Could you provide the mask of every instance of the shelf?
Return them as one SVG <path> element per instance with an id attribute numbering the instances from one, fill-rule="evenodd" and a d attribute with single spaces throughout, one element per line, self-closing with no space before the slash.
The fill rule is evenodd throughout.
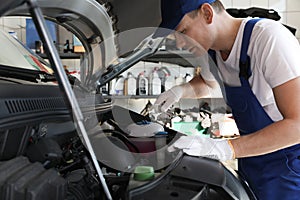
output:
<path id="1" fill-rule="evenodd" d="M 63 59 L 79 59 L 81 58 L 83 54 L 81 53 L 59 53 L 60 58 Z M 43 53 L 44 54 L 36 54 L 45 59 L 49 58 L 48 57 L 47 55 Z"/>
<path id="2" fill-rule="evenodd" d="M 157 95 L 112 95 L 114 96 L 110 95 L 106 95 L 108 96 L 103 95 L 103 98 L 108 99 L 155 99 L 159 96 Z"/>
<path id="3" fill-rule="evenodd" d="M 156 99 L 160 96 L 158 95 L 103 95 L 101 96 L 105 99 Z M 223 100 L 223 97 L 219 96 L 215 97 L 210 97 L 200 98 L 201 100 L 218 99 Z M 182 99 L 181 100 L 181 101 L 192 100 L 196 100 L 198 99 L 190 98 L 184 98 Z"/>

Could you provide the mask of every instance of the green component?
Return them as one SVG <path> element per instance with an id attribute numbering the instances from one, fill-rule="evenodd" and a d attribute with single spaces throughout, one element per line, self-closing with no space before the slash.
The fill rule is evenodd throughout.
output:
<path id="1" fill-rule="evenodd" d="M 185 133 L 187 135 L 191 135 L 195 134 L 204 135 L 205 130 L 198 121 L 194 121 L 196 122 L 173 122 L 172 125 L 172 129 L 173 129 L 182 133 Z"/>
<path id="2" fill-rule="evenodd" d="M 134 180 L 140 181 L 144 181 L 153 179 L 154 177 L 154 170 L 152 166 L 137 166 L 134 171 Z"/>

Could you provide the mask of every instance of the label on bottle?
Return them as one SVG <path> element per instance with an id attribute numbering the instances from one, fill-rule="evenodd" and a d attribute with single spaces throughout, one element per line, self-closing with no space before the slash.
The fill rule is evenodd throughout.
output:
<path id="1" fill-rule="evenodd" d="M 141 95 L 148 95 L 148 81 L 145 77 L 141 77 L 139 78 L 138 87 L 138 94 Z"/>

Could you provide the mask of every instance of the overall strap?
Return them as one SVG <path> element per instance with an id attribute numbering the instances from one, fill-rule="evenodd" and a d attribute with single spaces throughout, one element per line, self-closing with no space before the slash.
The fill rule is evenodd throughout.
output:
<path id="1" fill-rule="evenodd" d="M 247 53 L 249 45 L 252 32 L 253 29 L 256 23 L 260 20 L 262 19 L 258 18 L 255 18 L 248 21 L 245 26 L 244 31 L 242 42 L 242 45 L 240 55 L 240 61 L 239 65 L 240 71 L 239 75 L 240 79 L 242 77 L 246 79 L 247 80 L 251 75 L 250 62 L 250 58 Z"/>
<path id="2" fill-rule="evenodd" d="M 239 77 L 244 77 L 247 81 L 250 76 L 251 76 L 250 63 L 250 58 L 247 54 L 248 49 L 252 32 L 253 29 L 255 25 L 261 18 L 253 18 L 255 19 L 250 19 L 246 24 L 244 28 L 244 32 L 242 41 L 242 45 L 240 55 L 240 61 L 239 66 L 240 70 Z M 216 52 L 213 50 L 209 50 L 208 53 L 216 65 L 217 67 Z"/>
<path id="3" fill-rule="evenodd" d="M 219 84 L 221 89 L 222 94 L 224 98 L 226 97 L 226 93 L 224 89 L 224 87 L 221 87 L 225 84 L 224 83 L 221 78 L 219 74 L 218 69 L 216 57 L 216 53 L 215 51 L 210 49 L 209 51 L 208 49 L 208 57 L 212 58 L 210 59 L 209 60 L 209 69 L 211 73 L 212 74 L 213 74 L 216 80 Z"/>

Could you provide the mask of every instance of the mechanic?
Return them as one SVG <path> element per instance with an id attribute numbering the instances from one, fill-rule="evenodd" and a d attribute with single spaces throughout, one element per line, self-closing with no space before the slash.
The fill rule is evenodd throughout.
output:
<path id="1" fill-rule="evenodd" d="M 198 137 L 197 141 L 198 147 L 190 147 L 184 146 L 188 140 L 193 140 L 197 137 L 185 136 L 175 142 L 174 147 L 185 149 L 187 153 L 216 158 L 222 161 L 238 158 L 238 169 L 245 178 L 256 195 L 260 200 L 291 199 L 299 199 L 300 195 L 300 79 L 300 50 L 299 43 L 292 33 L 279 22 L 268 19 L 244 18 L 234 18 L 227 13 L 221 1 L 217 0 L 161 0 L 162 21 L 159 27 L 174 30 L 177 47 L 189 50 L 195 54 L 197 45 L 201 45 L 205 53 L 209 50 L 211 59 L 216 63 L 213 67 L 202 67 L 201 76 L 195 77 L 188 83 L 174 87 L 160 95 L 154 105 L 160 105 L 163 112 L 181 98 L 200 98 L 206 96 L 210 88 L 215 86 L 216 80 L 223 80 L 219 84 L 225 86 L 223 95 L 232 112 L 240 132 L 240 137 L 229 140 L 219 140 L 210 138 Z M 154 37 L 163 36 L 167 33 L 158 29 Z M 190 41 L 195 41 L 196 45 L 192 46 Z"/>

